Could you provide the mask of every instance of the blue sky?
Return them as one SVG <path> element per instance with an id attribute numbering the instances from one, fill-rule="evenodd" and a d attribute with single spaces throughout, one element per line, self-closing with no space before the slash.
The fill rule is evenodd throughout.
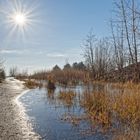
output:
<path id="1" fill-rule="evenodd" d="M 67 59 L 69 63 L 83 61 L 84 59 L 82 55 L 83 51 L 81 48 L 83 42 L 91 28 L 92 28 L 97 37 L 102 37 L 109 36 L 110 30 L 109 24 L 109 20 L 111 17 L 111 11 L 113 7 L 113 0 L 0 0 L 0 43 L 0 55 L 5 61 L 5 69 L 8 71 L 9 68 L 15 66 L 19 67 L 19 69 L 28 69 L 29 72 L 33 72 L 34 70 L 47 69 L 51 69 L 56 63 L 62 67 L 66 62 Z M 31 11 L 30 15 L 31 21 L 29 26 L 25 27 L 25 31 L 23 35 L 19 28 L 13 31 L 13 27 L 11 23 L 7 22 L 7 15 L 12 15 L 12 8 L 13 10 L 16 4 L 19 9 L 25 8 L 27 11 Z"/>

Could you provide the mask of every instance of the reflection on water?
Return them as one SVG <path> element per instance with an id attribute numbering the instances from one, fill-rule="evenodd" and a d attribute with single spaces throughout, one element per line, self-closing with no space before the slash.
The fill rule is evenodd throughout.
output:
<path id="1" fill-rule="evenodd" d="M 105 85 L 96 85 L 92 86 L 88 87 L 84 86 L 71 87 L 69 88 L 57 87 L 55 91 L 53 92 L 48 92 L 46 88 L 36 89 L 34 89 L 30 91 L 24 95 L 20 97 L 20 100 L 24 105 L 27 111 L 27 113 L 33 122 L 34 130 L 41 135 L 42 139 L 47 140 L 105 140 L 112 139 L 112 133 L 111 131 L 105 132 L 107 133 L 102 133 L 96 126 L 92 125 L 85 112 L 84 108 L 81 107 L 78 102 L 81 96 L 80 96 L 83 92 L 88 90 L 88 92 L 95 91 L 99 92 L 103 90 L 110 93 L 111 94 L 116 94 L 119 92 L 125 92 L 122 90 L 114 89 L 109 85 L 103 86 Z M 77 96 L 73 98 L 73 102 L 71 104 L 67 104 L 58 98 L 60 91 L 71 91 L 75 92 Z"/>

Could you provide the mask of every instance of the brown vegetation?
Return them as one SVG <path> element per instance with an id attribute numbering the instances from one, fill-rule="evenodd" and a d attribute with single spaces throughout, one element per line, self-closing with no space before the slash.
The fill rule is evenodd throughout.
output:
<path id="1" fill-rule="evenodd" d="M 80 84 L 80 82 L 86 82 L 86 79 L 87 73 L 81 70 L 67 69 L 66 70 L 56 71 L 52 71 L 51 74 L 55 76 L 54 77 L 55 81 L 59 83 L 60 85 L 64 86 L 68 86 L 68 85 L 70 86 Z"/>
<path id="2" fill-rule="evenodd" d="M 24 84 L 27 88 L 31 89 L 39 87 L 42 87 L 42 83 L 40 83 L 34 80 L 28 79 L 23 81 L 26 82 Z"/>
<path id="3" fill-rule="evenodd" d="M 113 105 L 112 105 L 114 112 L 116 112 L 117 117 L 121 123 L 127 124 L 128 126 L 137 127 L 135 126 L 139 127 L 140 119 L 140 102 L 139 104 L 140 98 L 140 94 L 137 90 L 136 92 L 128 93 L 124 93 L 120 94 L 115 97 Z"/>
<path id="4" fill-rule="evenodd" d="M 86 112 L 87 112 L 89 117 L 93 123 L 94 124 L 102 125 L 102 127 L 109 127 L 111 124 L 112 119 L 111 116 L 112 107 L 111 106 L 110 97 L 106 95 L 108 94 L 103 93 L 99 93 L 97 92 L 90 94 L 86 92 L 86 93 L 83 94 L 81 100 L 80 99 L 80 104 L 85 110 L 86 108 Z"/>
<path id="5" fill-rule="evenodd" d="M 119 128 L 121 128 L 124 126 L 130 127 L 130 129 L 138 128 L 139 130 L 140 126 L 140 101 L 139 103 L 140 97 L 139 90 L 132 90 L 128 92 L 124 90 L 124 92 L 123 93 L 119 93 L 115 95 L 112 95 L 108 93 L 100 92 L 87 93 L 87 92 L 83 94 L 80 100 L 80 105 L 85 109 L 88 114 L 91 121 L 92 123 L 98 125 L 103 127 L 101 128 L 112 128 L 113 124 L 118 123 L 120 124 Z"/>
<path id="6" fill-rule="evenodd" d="M 76 97 L 76 93 L 72 91 L 68 90 L 70 91 L 60 91 L 58 95 L 58 99 L 59 99 L 64 102 L 64 104 L 68 105 L 72 105 L 73 103 L 74 98 Z"/>

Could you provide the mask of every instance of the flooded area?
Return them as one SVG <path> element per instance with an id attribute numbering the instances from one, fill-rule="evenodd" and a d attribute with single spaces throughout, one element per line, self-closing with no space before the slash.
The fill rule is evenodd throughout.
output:
<path id="1" fill-rule="evenodd" d="M 123 90 L 116 90 L 118 89 L 111 90 L 113 86 L 109 85 L 94 85 L 93 87 L 88 88 L 84 86 L 79 86 L 75 87 L 65 88 L 58 86 L 57 87 L 55 91 L 56 92 L 48 93 L 47 89 L 43 87 L 44 88 L 38 89 L 40 88 L 33 89 L 29 91 L 25 94 L 20 97 L 19 100 L 22 103 L 26 110 L 27 115 L 29 116 L 30 120 L 32 123 L 34 131 L 38 133 L 44 140 L 77 140 L 108 140 L 113 138 L 113 132 L 116 127 L 114 123 L 114 125 L 113 129 L 107 129 L 107 131 L 103 131 L 103 129 L 100 129 L 101 125 L 97 125 L 90 120 L 88 114 L 87 116 L 87 111 L 80 103 L 83 93 L 88 90 L 96 92 L 105 91 L 107 92 L 110 91 L 110 94 L 116 94 L 120 92 L 123 92 Z M 61 99 L 59 93 L 65 91 L 63 92 L 69 91 L 74 92 L 75 96 L 73 96 L 72 100 L 63 100 Z"/>

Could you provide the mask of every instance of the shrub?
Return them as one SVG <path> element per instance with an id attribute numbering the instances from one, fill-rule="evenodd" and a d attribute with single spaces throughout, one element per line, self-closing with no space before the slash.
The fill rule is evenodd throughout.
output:
<path id="1" fill-rule="evenodd" d="M 6 77 L 5 72 L 2 68 L 2 70 L 0 70 L 0 82 L 2 82 Z"/>

